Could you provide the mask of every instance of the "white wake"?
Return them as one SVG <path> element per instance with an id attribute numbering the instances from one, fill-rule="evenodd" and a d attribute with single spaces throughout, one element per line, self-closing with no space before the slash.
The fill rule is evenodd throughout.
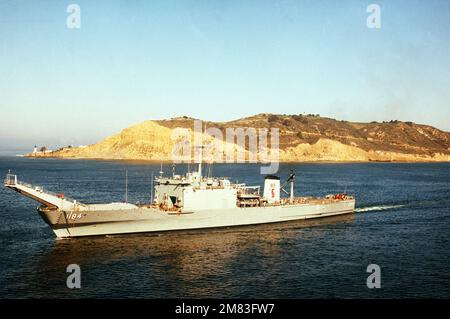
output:
<path id="1" fill-rule="evenodd" d="M 363 212 L 380 211 L 388 210 L 392 209 L 404 207 L 406 205 L 382 205 L 380 206 L 374 206 L 357 208 L 356 207 L 355 212 Z"/>

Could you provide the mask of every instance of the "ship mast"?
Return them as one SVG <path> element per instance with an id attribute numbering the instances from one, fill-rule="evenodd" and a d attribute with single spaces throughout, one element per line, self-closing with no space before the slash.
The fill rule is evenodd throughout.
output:
<path id="1" fill-rule="evenodd" d="M 160 173 L 160 178 L 162 178 L 164 172 L 163 171 L 163 161 L 161 161 L 161 165 L 159 175 Z"/>
<path id="2" fill-rule="evenodd" d="M 201 145 L 200 147 L 199 161 L 198 166 L 198 173 L 200 180 L 202 176 L 202 157 L 203 149 Z"/>
<path id="3" fill-rule="evenodd" d="M 151 202 L 149 203 L 153 204 L 154 200 L 154 174 L 152 170 L 151 179 Z"/>
<path id="4" fill-rule="evenodd" d="M 293 204 L 294 200 L 294 186 L 295 174 L 294 170 L 291 170 L 291 173 L 289 177 L 285 183 L 280 187 L 280 190 L 284 192 L 287 195 L 289 195 L 289 200 L 290 204 Z M 289 182 L 290 184 L 290 192 L 288 193 L 284 188 L 287 184 Z"/>
<path id="5" fill-rule="evenodd" d="M 198 174 L 200 180 L 202 176 L 202 155 L 204 146 L 200 145 L 201 146 L 195 146 L 196 149 L 199 149 L 198 162 Z"/>
<path id="6" fill-rule="evenodd" d="M 125 203 L 128 203 L 128 170 L 126 170 L 126 174 L 125 187 Z"/>
<path id="7" fill-rule="evenodd" d="M 291 174 L 289 178 L 290 184 L 290 203 L 292 204 L 294 201 L 294 184 L 295 174 L 293 170 L 292 169 Z"/>

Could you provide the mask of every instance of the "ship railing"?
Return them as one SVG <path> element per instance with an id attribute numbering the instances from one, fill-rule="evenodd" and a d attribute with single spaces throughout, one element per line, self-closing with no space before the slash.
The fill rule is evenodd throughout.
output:
<path id="1" fill-rule="evenodd" d="M 245 184 L 243 184 L 244 186 L 239 185 L 237 188 L 238 190 L 241 194 L 250 195 L 259 195 L 260 193 L 260 186 L 245 186 Z"/>
<path id="2" fill-rule="evenodd" d="M 38 188 L 40 192 L 57 197 L 65 200 L 66 201 L 72 202 L 74 204 L 79 203 L 77 204 L 81 204 L 76 201 L 76 200 L 69 197 L 65 196 L 65 194 L 61 193 L 57 193 L 50 191 L 47 190 L 40 186 L 35 186 L 36 191 Z"/>
<path id="3" fill-rule="evenodd" d="M 25 186 L 26 187 L 35 189 L 40 187 L 39 186 L 35 186 L 31 184 L 18 180 L 16 180 L 16 184 L 19 185 Z"/>
<path id="4" fill-rule="evenodd" d="M 9 173 L 6 176 L 5 181 L 4 179 L 4 184 L 7 185 L 12 186 L 17 184 L 18 183 L 17 179 L 17 175 L 16 175 Z"/>
<path id="5" fill-rule="evenodd" d="M 216 185 L 208 185 L 204 186 L 200 186 L 195 188 L 198 189 L 209 189 L 207 190 L 216 189 L 224 189 L 225 187 L 220 185 L 214 186 Z"/>
<path id="6" fill-rule="evenodd" d="M 8 173 L 6 176 L 4 183 L 8 186 L 20 185 L 34 190 L 49 195 L 60 198 L 73 203 L 77 203 L 77 201 L 76 200 L 65 196 L 65 194 L 52 192 L 45 189 L 41 186 L 33 185 L 29 183 L 24 182 L 17 179 L 17 175 Z"/>

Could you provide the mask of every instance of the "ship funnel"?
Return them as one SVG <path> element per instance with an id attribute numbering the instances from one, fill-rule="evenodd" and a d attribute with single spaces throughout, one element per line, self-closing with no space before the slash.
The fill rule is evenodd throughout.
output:
<path id="1" fill-rule="evenodd" d="M 266 176 L 265 180 L 264 189 L 264 193 L 263 195 L 265 199 L 267 199 L 268 203 L 272 203 L 280 201 L 280 179 L 278 176 L 271 175 L 267 176 Z"/>

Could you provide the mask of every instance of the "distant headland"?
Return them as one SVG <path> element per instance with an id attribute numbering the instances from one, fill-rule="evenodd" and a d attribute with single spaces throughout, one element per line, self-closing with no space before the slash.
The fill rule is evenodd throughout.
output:
<path id="1" fill-rule="evenodd" d="M 427 125 L 398 121 L 362 123 L 343 121 L 311 114 L 307 115 L 281 115 L 265 113 L 227 122 L 214 122 L 204 121 L 205 127 L 214 127 L 224 132 L 228 128 L 277 128 L 279 132 L 279 161 L 284 162 L 307 162 L 311 161 L 358 162 L 376 161 L 387 162 L 397 161 L 406 162 L 417 162 L 450 161 L 450 133 Z M 69 146 L 51 151 L 42 147 L 24 155 L 28 157 L 39 157 L 89 159 L 102 159 L 171 161 L 173 148 L 176 141 L 172 138 L 175 128 L 184 128 L 192 131 L 194 119 L 185 116 L 164 120 L 149 120 L 127 128 L 115 135 L 106 138 L 93 145 L 75 147 Z"/>

